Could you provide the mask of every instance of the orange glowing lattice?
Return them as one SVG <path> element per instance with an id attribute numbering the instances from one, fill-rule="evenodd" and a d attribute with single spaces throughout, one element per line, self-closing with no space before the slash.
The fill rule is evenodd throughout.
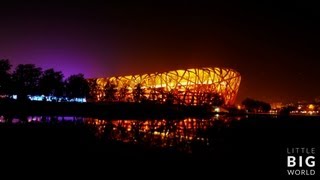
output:
<path id="1" fill-rule="evenodd" d="M 204 103 L 203 95 L 210 93 L 217 93 L 223 97 L 226 105 L 230 105 L 234 103 L 237 94 L 241 79 L 240 74 L 235 70 L 223 68 L 193 68 L 195 69 L 178 70 L 160 73 L 156 73 L 139 75 L 117 76 L 118 77 L 100 78 L 94 79 L 97 83 L 100 89 L 103 89 L 108 82 L 114 84 L 117 91 L 115 94 L 116 99 L 120 100 L 119 96 L 120 96 L 119 92 L 121 88 L 127 88 L 125 99 L 127 101 L 133 100 L 133 90 L 137 87 L 138 83 L 144 91 L 144 97 L 151 100 L 165 101 L 167 96 L 164 93 L 172 93 L 175 97 L 175 102 L 186 104 L 199 104 Z"/>

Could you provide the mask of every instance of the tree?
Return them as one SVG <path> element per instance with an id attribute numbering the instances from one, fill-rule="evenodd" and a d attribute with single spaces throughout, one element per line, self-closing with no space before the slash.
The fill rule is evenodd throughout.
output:
<path id="1" fill-rule="evenodd" d="M 162 102 L 163 104 L 165 99 L 166 93 L 164 89 L 165 88 L 159 88 L 153 91 L 157 92 L 154 94 L 156 94 L 156 98 L 158 102 L 162 104 Z"/>
<path id="2" fill-rule="evenodd" d="M 206 98 L 207 100 L 205 101 L 211 105 L 216 106 L 222 106 L 225 102 L 224 98 L 220 95 L 217 93 L 208 93 Z"/>
<path id="3" fill-rule="evenodd" d="M 212 104 L 214 106 L 222 106 L 225 102 L 224 98 L 222 97 L 224 96 L 222 96 L 217 93 L 213 93 Z"/>
<path id="4" fill-rule="evenodd" d="M 96 79 L 90 79 L 89 81 L 88 79 L 89 90 L 90 88 L 89 95 L 90 100 L 95 102 L 98 101 L 101 94 L 101 92 L 99 84 L 98 84 Z"/>
<path id="5" fill-rule="evenodd" d="M 288 106 L 281 108 L 281 109 L 279 113 L 281 115 L 289 115 L 291 111 L 293 111 L 297 110 L 297 108 L 293 106 Z"/>
<path id="6" fill-rule="evenodd" d="M 269 112 L 271 109 L 271 105 L 268 103 L 260 101 L 259 104 L 260 102 L 260 111 L 265 112 Z"/>
<path id="7" fill-rule="evenodd" d="M 242 103 L 242 104 L 245 108 L 247 110 L 250 112 L 253 112 L 256 108 L 257 107 L 256 102 L 255 100 L 250 98 L 247 98 L 243 100 Z"/>
<path id="8" fill-rule="evenodd" d="M 108 80 L 105 86 L 104 85 L 104 90 L 105 94 L 104 99 L 105 101 L 110 102 L 114 101 L 116 99 L 116 95 L 115 97 L 117 91 L 116 86 L 114 83 L 109 80 Z"/>
<path id="9" fill-rule="evenodd" d="M 74 75 L 71 75 L 71 76 L 67 78 L 66 83 L 66 93 L 69 98 L 83 98 L 88 96 L 90 90 L 89 85 L 86 79 L 85 79 L 83 74 L 78 74 Z"/>
<path id="10" fill-rule="evenodd" d="M 173 104 L 175 99 L 175 95 L 173 91 L 169 92 L 167 92 L 166 95 L 166 104 L 171 105 Z"/>
<path id="11" fill-rule="evenodd" d="M 61 71 L 54 71 L 54 69 L 48 69 L 43 72 L 39 82 L 39 89 L 41 93 L 47 96 L 54 96 L 59 97 L 63 96 L 64 84 L 63 80 L 64 76 Z"/>
<path id="12" fill-rule="evenodd" d="M 141 83 L 138 83 L 135 87 L 133 91 L 133 97 L 135 102 L 141 102 L 141 100 L 143 100 L 145 93 L 144 89 L 142 87 Z"/>
<path id="13" fill-rule="evenodd" d="M 129 91 L 128 87 L 130 87 L 126 84 L 125 84 L 120 88 L 119 93 L 119 101 L 126 101 L 126 96 Z"/>
<path id="14" fill-rule="evenodd" d="M 157 92 L 157 88 L 153 87 L 151 88 L 150 89 L 149 95 L 148 99 L 152 101 L 156 101 L 158 99 L 157 94 L 158 90 Z"/>
<path id="15" fill-rule="evenodd" d="M 29 95 L 39 95 L 39 83 L 40 77 L 42 73 L 42 69 L 38 67 L 37 67 L 33 64 L 19 64 L 16 68 L 12 76 L 14 85 L 14 87 L 13 91 L 18 94 L 18 99 L 26 99 L 28 94 Z"/>
<path id="16" fill-rule="evenodd" d="M 250 98 L 245 98 L 247 99 L 243 100 L 242 105 L 244 105 L 246 110 L 248 110 L 250 112 L 266 112 L 270 111 L 271 107 L 270 104 L 262 101 L 255 100 Z"/>
<path id="17" fill-rule="evenodd" d="M 11 81 L 11 76 L 10 72 L 9 72 L 12 66 L 9 61 L 8 59 L 0 59 L 0 94 L 3 95 L 8 95 L 10 93 L 10 89 L 12 84 Z"/>

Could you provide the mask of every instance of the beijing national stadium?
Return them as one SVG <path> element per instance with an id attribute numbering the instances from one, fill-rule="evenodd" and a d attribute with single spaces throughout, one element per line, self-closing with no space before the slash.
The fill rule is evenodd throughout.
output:
<path id="1" fill-rule="evenodd" d="M 232 105 L 234 104 L 239 87 L 241 79 L 240 73 L 232 69 L 213 67 L 215 68 L 208 67 L 203 68 L 199 68 L 175 70 L 166 72 L 157 72 L 148 74 L 132 75 L 98 78 L 88 80 L 96 83 L 101 93 L 97 94 L 97 99 L 102 98 L 105 94 L 105 87 L 111 84 L 114 91 L 114 101 L 125 101 L 127 102 L 134 101 L 135 91 L 138 87 L 145 99 L 161 102 L 165 102 L 169 97 L 173 97 L 175 103 L 190 105 L 200 105 L 209 102 L 211 93 L 219 94 L 224 100 L 224 105 Z"/>

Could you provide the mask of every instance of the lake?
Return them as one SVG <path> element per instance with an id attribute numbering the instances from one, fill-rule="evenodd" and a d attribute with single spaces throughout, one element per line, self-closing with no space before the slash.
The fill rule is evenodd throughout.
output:
<path id="1" fill-rule="evenodd" d="M 20 159 L 30 158 L 30 156 L 26 157 L 22 154 L 32 154 L 35 159 L 39 158 L 44 163 L 39 155 L 40 153 L 59 155 L 60 159 L 47 156 L 49 162 L 58 160 L 72 164 L 80 159 L 86 160 L 92 163 L 103 162 L 127 164 L 134 162 L 142 162 L 146 164 L 164 162 L 171 166 L 184 166 L 196 168 L 215 169 L 215 173 L 226 173 L 230 171 L 239 174 L 255 173 L 283 175 L 286 169 L 286 151 L 288 147 L 313 147 L 319 150 L 320 124 L 320 118 L 316 116 L 283 116 L 267 115 L 225 116 L 217 115 L 210 118 L 162 119 L 142 119 L 138 120 L 130 119 L 123 120 L 107 119 L 99 119 L 86 117 L 34 116 L 22 116 L 0 117 L 0 136 L 1 148 L 1 153 L 13 154 Z"/>

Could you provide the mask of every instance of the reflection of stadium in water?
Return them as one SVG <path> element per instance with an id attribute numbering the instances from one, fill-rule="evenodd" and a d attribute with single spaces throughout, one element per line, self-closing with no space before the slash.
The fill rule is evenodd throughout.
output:
<path id="1" fill-rule="evenodd" d="M 143 145 L 167 148 L 174 147 L 175 149 L 191 153 L 193 144 L 197 144 L 197 146 L 205 146 L 210 147 L 214 141 L 220 130 L 229 126 L 230 118 L 223 117 L 223 120 L 217 116 L 211 119 L 190 119 L 190 118 L 183 120 L 112 120 L 108 121 L 91 118 L 86 118 L 84 123 L 94 126 L 97 130 L 96 135 L 107 140 L 115 140 L 127 143 L 141 144 Z"/>

